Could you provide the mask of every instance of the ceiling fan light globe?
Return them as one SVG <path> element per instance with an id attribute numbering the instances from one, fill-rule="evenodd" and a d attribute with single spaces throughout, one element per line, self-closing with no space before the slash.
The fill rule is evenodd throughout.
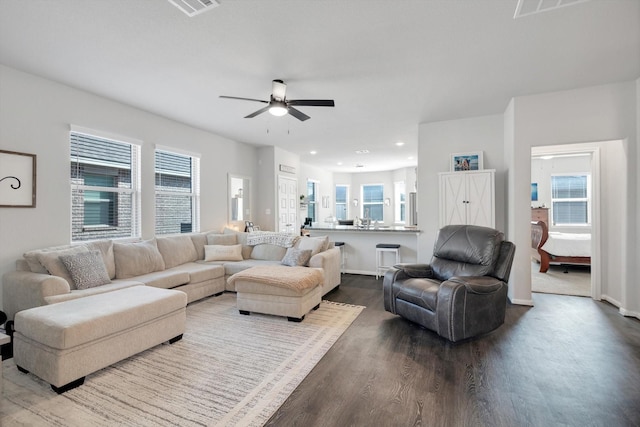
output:
<path id="1" fill-rule="evenodd" d="M 275 116 L 283 116 L 287 114 L 288 112 L 287 108 L 283 106 L 277 105 L 269 108 L 270 115 L 271 114 Z"/>

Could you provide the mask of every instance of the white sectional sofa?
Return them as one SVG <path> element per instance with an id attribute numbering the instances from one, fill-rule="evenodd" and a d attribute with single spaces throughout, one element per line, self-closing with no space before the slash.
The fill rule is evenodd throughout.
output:
<path id="1" fill-rule="evenodd" d="M 136 286 L 144 285 L 184 291 L 189 302 L 236 289 L 226 281 L 232 274 L 257 265 L 281 264 L 287 251 L 286 247 L 271 243 L 249 244 L 252 238 L 249 234 L 226 229 L 221 233 L 194 233 L 174 236 L 160 237 L 140 242 L 124 243 L 108 240 L 29 251 L 16 264 L 16 270 L 5 274 L 2 279 L 4 310 L 11 321 L 17 312 L 31 308 Z M 294 247 L 298 252 L 311 250 L 311 257 L 305 265 L 322 270 L 322 296 L 340 284 L 340 251 L 324 238 L 301 237 L 296 239 Z"/>

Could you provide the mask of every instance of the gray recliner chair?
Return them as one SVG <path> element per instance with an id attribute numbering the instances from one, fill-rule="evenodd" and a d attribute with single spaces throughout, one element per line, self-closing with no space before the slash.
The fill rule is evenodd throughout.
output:
<path id="1" fill-rule="evenodd" d="M 492 331 L 504 323 L 507 298 L 507 284 L 515 252 L 515 244 L 505 240 L 502 232 L 491 228 L 466 225 L 448 225 L 439 230 L 430 264 L 399 264 L 389 269 L 385 274 L 383 284 L 385 310 L 403 317 L 437 333 L 441 336 L 454 342 Z"/>

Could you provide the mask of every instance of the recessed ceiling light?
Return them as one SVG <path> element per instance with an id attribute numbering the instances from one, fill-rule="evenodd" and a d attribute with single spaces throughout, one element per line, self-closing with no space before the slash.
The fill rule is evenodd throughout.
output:
<path id="1" fill-rule="evenodd" d="M 399 141 L 395 143 L 396 146 L 400 146 L 399 147 L 404 145 L 405 143 L 401 141 Z"/>
<path id="2" fill-rule="evenodd" d="M 356 164 L 355 167 L 358 168 L 362 168 L 365 166 L 362 164 Z"/>
<path id="3" fill-rule="evenodd" d="M 309 152 L 311 153 L 309 154 L 313 155 L 317 154 L 317 151 L 313 150 Z"/>
<path id="4" fill-rule="evenodd" d="M 358 154 L 368 154 L 369 152 L 369 150 L 364 149 L 362 150 L 356 150 L 355 153 Z"/>
<path id="5" fill-rule="evenodd" d="M 338 167 L 339 166 L 343 165 L 343 163 L 341 162 L 337 162 Z"/>
<path id="6" fill-rule="evenodd" d="M 413 156 L 410 156 L 406 159 L 411 160 L 415 159 L 414 158 Z"/>

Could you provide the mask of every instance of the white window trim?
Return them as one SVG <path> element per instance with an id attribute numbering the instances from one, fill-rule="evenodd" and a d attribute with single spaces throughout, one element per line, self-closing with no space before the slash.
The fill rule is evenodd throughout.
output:
<path id="1" fill-rule="evenodd" d="M 562 176 L 586 176 L 587 180 L 587 196 L 584 198 L 553 198 L 553 188 L 550 190 L 551 198 L 550 217 L 553 227 L 570 227 L 583 228 L 592 226 L 592 216 L 591 212 L 592 202 L 592 181 L 590 172 L 568 172 L 566 173 L 559 173 L 551 174 L 551 182 L 553 182 L 553 177 Z M 587 201 L 587 223 L 584 224 L 580 223 L 554 223 L 553 219 L 554 217 L 554 202 L 577 202 Z"/>
<path id="2" fill-rule="evenodd" d="M 337 219 L 337 207 L 338 205 L 336 188 L 338 187 L 342 187 L 346 188 L 345 196 L 346 198 L 344 203 L 345 205 L 345 220 L 349 218 L 350 212 L 350 205 L 349 201 L 350 193 L 350 186 L 346 184 L 336 184 L 334 187 L 334 197 L 335 203 L 334 210 L 334 214 Z"/>
<path id="3" fill-rule="evenodd" d="M 362 201 L 360 204 L 360 211 L 362 218 L 365 218 L 365 211 L 367 206 L 374 205 L 381 205 L 382 207 L 383 216 L 381 221 L 383 222 L 385 221 L 384 208 L 384 197 L 385 185 L 382 183 L 369 183 L 360 185 L 360 200 Z M 382 201 L 373 203 L 366 203 L 364 199 L 364 186 L 381 186 L 383 193 Z"/>

